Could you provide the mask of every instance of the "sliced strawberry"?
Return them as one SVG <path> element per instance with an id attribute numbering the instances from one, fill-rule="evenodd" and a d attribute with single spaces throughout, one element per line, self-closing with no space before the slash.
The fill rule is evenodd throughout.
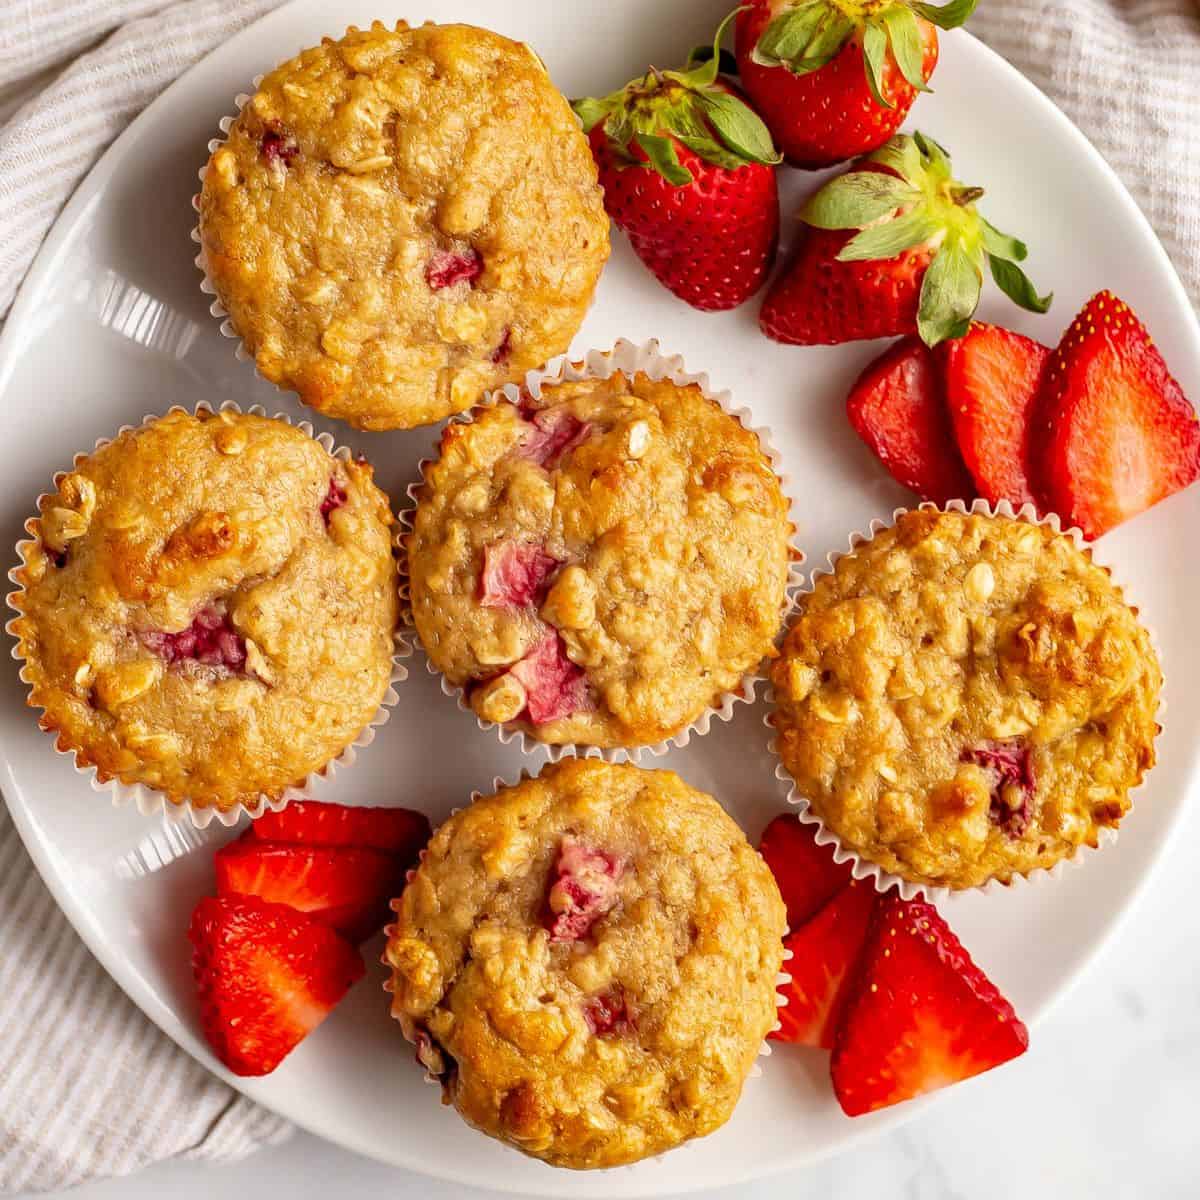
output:
<path id="1" fill-rule="evenodd" d="M 1200 422 L 1144 327 L 1128 306 L 1106 290 L 1090 299 L 1062 339 L 1047 366 L 1037 410 L 1037 429 L 1045 439 L 1040 478 L 1047 507 L 1094 539 L 1200 478 Z"/>
<path id="2" fill-rule="evenodd" d="M 480 578 L 480 604 L 485 607 L 522 607 L 536 601 L 542 593 L 549 578 L 561 563 L 545 552 L 543 546 L 514 538 L 503 538 L 485 546 L 483 550 L 483 565 Z"/>
<path id="3" fill-rule="evenodd" d="M 954 498 L 971 499 L 976 491 L 955 444 L 943 395 L 941 377 L 934 355 L 917 336 L 904 337 L 867 366 L 853 386 L 847 400 L 848 417 L 854 429 L 896 481 L 925 499 L 942 505 Z"/>
<path id="4" fill-rule="evenodd" d="M 350 987 L 364 974 L 364 962 L 354 947 L 330 929 L 286 907 L 247 897 L 202 899 L 194 911 L 188 936 L 193 946 L 193 969 L 201 1006 L 201 1021 L 205 1036 L 221 1061 L 238 1075 L 249 1076 L 269 1074 L 332 1011 Z"/>
<path id="5" fill-rule="evenodd" d="M 619 882 L 624 869 L 624 861 L 605 851 L 590 846 L 569 835 L 562 839 L 554 877 L 547 896 L 550 919 L 549 925 L 552 942 L 572 942 L 585 937 L 595 923 L 615 906 L 619 897 Z"/>
<path id="6" fill-rule="evenodd" d="M 309 800 L 293 801 L 280 811 L 265 813 L 253 822 L 251 828 L 253 835 L 263 841 L 290 842 L 310 845 L 367 847 L 397 855 L 410 866 L 428 840 L 431 832 L 430 822 L 424 814 L 404 808 L 351 806 Z"/>
<path id="7" fill-rule="evenodd" d="M 573 450 L 587 440 L 593 427 L 589 423 L 581 421 L 565 407 L 558 406 L 540 410 L 531 410 L 526 419 L 531 423 L 531 429 L 519 448 L 518 454 L 548 469 L 554 469 Z"/>
<path id="8" fill-rule="evenodd" d="M 807 921 L 853 878 L 850 865 L 835 863 L 832 847 L 817 845 L 812 827 L 804 824 L 792 813 L 783 813 L 773 819 L 763 832 L 759 850 L 776 880 L 787 909 L 789 929 L 796 930 Z"/>
<path id="9" fill-rule="evenodd" d="M 978 494 L 994 503 L 1005 498 L 1017 507 L 1035 500 L 1030 480 L 1029 459 L 1031 421 L 1042 376 L 1050 349 L 1020 334 L 991 324 L 973 323 L 964 337 L 943 343 L 946 401 L 960 453 L 976 483 Z"/>
<path id="10" fill-rule="evenodd" d="M 871 922 L 861 963 L 852 981 L 831 1064 L 834 1089 L 845 1113 L 852 1116 L 874 1111 L 977 1075 L 1022 1054 L 1028 1047 L 1028 1033 L 1011 1006 L 975 964 L 933 906 L 922 901 L 904 902 L 892 893 L 880 899 Z"/>
<path id="11" fill-rule="evenodd" d="M 406 864 L 395 855 L 364 847 L 319 847 L 264 841 L 253 834 L 223 846 L 214 856 L 219 896 L 250 895 L 271 903 L 287 905 L 338 931 L 354 941 L 364 940 L 388 921 L 390 900 L 404 889 Z"/>
<path id="12" fill-rule="evenodd" d="M 784 964 L 783 970 L 791 975 L 791 982 L 779 988 L 788 1003 L 779 1010 L 780 1030 L 769 1035 L 772 1039 L 832 1049 L 847 995 L 847 982 L 862 950 L 869 923 L 878 895 L 870 881 L 853 881 L 840 891 L 813 917 L 785 938 L 785 947 L 792 951 L 792 958 Z"/>

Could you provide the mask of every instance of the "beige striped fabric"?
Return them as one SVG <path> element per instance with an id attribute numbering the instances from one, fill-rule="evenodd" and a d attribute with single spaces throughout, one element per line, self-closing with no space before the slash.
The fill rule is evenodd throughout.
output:
<path id="1" fill-rule="evenodd" d="M 0 1092 L 0 1194 L 61 1188 L 92 1176 L 128 1173 L 150 1162 L 177 1155 L 231 1159 L 287 1134 L 287 1125 L 232 1093 L 176 1048 L 134 1008 L 79 942 L 37 876 L 7 815 L 0 807 Z M 96 158 L 133 116 L 183 69 L 278 0 L 0 0 L 0 318 L 6 312 L 37 248 L 61 207 Z M 1154 224 L 1194 300 L 1200 306 L 1200 15 L 1196 0 L 982 0 L 970 27 L 1051 95 L 1109 159 Z M 330 8 L 330 30 L 337 32 L 336 5 Z"/>

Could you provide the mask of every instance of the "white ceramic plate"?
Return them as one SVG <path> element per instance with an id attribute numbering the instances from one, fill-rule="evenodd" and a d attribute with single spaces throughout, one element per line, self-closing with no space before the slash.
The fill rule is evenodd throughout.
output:
<path id="1" fill-rule="evenodd" d="M 252 77 L 346 23 L 399 18 L 473 21 L 530 42 L 567 95 L 606 93 L 651 63 L 669 65 L 711 34 L 728 0 L 612 0 L 582 7 L 555 0 L 417 0 L 410 8 L 390 0 L 298 0 L 234 38 L 176 83 L 119 139 L 68 204 L 26 283 L 0 344 L 0 473 L 4 478 L 3 544 L 13 545 L 36 496 L 76 450 L 149 412 L 227 398 L 300 414 L 299 406 L 257 378 L 210 318 L 193 261 L 191 198 L 208 139 Z M 824 1054 L 777 1049 L 724 1130 L 658 1160 L 613 1172 L 565 1176 L 484 1138 L 439 1104 L 389 1017 L 377 965 L 330 1020 L 270 1078 L 230 1083 L 315 1132 L 384 1161 L 472 1184 L 528 1194 L 636 1197 L 721 1185 L 812 1161 L 920 1111 L 919 1103 L 853 1122 L 841 1116 L 830 1091 Z M 960 179 L 987 187 L 986 212 L 996 225 L 1029 241 L 1031 276 L 1058 296 L 1049 317 L 1030 317 L 988 292 L 981 311 L 1052 344 L 1088 294 L 1109 286 L 1141 313 L 1186 391 L 1200 399 L 1200 332 L 1175 274 L 1142 216 L 1100 157 L 1041 94 L 986 48 L 962 33 L 946 36 L 934 94 L 918 101 L 918 123 L 952 150 Z M 1105 538 L 1102 546 L 1158 631 L 1171 698 L 1159 764 L 1114 848 L 1053 884 L 952 902 L 952 924 L 1029 1023 L 1035 1023 L 1110 935 L 1166 846 L 1196 772 L 1199 693 L 1186 686 L 1199 676 L 1200 569 L 1190 554 L 1200 536 L 1200 489 L 1196 487 Z M 95 795 L 36 728 L 13 666 L 0 693 L 0 785 L 40 871 L 89 946 L 132 998 L 178 1043 L 223 1075 L 198 1035 L 185 931 L 192 904 L 212 886 L 209 855 L 201 851 L 140 877 L 128 867 L 170 849 L 161 824 Z M 800 540 L 812 563 L 909 497 L 889 481 L 851 432 L 841 405 L 848 384 L 878 346 L 802 350 L 777 346 L 758 335 L 755 302 L 730 315 L 702 315 L 676 302 L 655 284 L 615 233 L 615 249 L 576 351 L 654 336 L 771 426 L 794 484 Z M 395 714 L 355 765 L 314 794 L 337 801 L 415 805 L 438 819 L 495 776 L 515 777 L 522 759 L 460 712 L 422 668 L 404 684 Z M 755 838 L 782 801 L 766 755 L 761 703 L 668 758 L 689 782 L 718 795 Z M 399 499 L 435 431 L 368 436 L 317 420 L 376 464 L 380 483 Z M 814 177 L 784 170 L 785 214 Z M 985 1076 L 948 1094 L 989 1086 Z"/>

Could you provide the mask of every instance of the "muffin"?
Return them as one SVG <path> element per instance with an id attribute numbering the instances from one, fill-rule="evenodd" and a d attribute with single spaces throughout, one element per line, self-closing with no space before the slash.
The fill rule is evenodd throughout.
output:
<path id="1" fill-rule="evenodd" d="M 389 687 L 398 607 L 390 509 L 367 464 L 334 458 L 315 440 L 283 421 L 238 412 L 174 411 L 77 458 L 73 470 L 56 478 L 56 492 L 41 498 L 15 577 L 22 590 L 9 598 L 21 615 L 12 623 L 31 706 L 45 710 L 40 722 L 83 767 L 95 766 L 99 780 L 157 788 L 171 803 L 226 810 L 276 798 L 339 755 L 374 717 Z"/>
<path id="2" fill-rule="evenodd" d="M 776 1013 L 776 978 L 781 962 L 785 912 L 774 878 L 741 831 L 711 796 L 693 790 L 673 773 L 571 758 L 458 812 L 439 829 L 400 900 L 385 954 L 393 970 L 393 1012 L 426 1068 L 441 1078 L 445 1098 L 476 1128 L 552 1165 L 593 1169 L 629 1163 L 714 1131 L 728 1119 Z"/>
<path id="3" fill-rule="evenodd" d="M 444 431 L 439 461 L 426 468 L 406 545 L 413 622 L 432 663 L 452 685 L 464 689 L 479 718 L 518 728 L 542 743 L 619 747 L 651 745 L 682 732 L 772 654 L 785 603 L 790 560 L 788 503 L 757 436 L 694 385 L 616 371 L 611 377 L 543 384 L 538 401 L 523 393 L 520 405 L 503 399 Z"/>
<path id="4" fill-rule="evenodd" d="M 471 406 L 484 390 L 515 380 L 567 348 L 584 317 L 609 250 L 608 224 L 594 162 L 578 121 L 532 49 L 497 34 L 465 25 L 399 25 L 392 31 L 377 23 L 303 52 L 265 77 L 209 160 L 199 201 L 202 267 L 262 374 L 318 410 L 367 430 L 406 428 L 437 421 Z"/>
<path id="5" fill-rule="evenodd" d="M 800 796 L 848 850 L 911 883 L 965 889 L 1051 867 L 1083 846 L 1098 846 L 1100 830 L 1115 828 L 1130 807 L 1130 793 L 1153 764 L 1161 674 L 1148 634 L 1109 576 L 1071 537 L 1017 518 L 921 508 L 844 556 L 804 597 L 772 673 L 778 750 Z"/>

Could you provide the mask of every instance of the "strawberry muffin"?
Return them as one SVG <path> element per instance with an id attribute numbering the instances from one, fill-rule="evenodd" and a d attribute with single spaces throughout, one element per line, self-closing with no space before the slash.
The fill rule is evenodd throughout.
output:
<path id="1" fill-rule="evenodd" d="M 572 758 L 455 814 L 437 833 L 399 902 L 385 955 L 393 970 L 393 1012 L 426 1068 L 441 1079 L 446 1097 L 471 1125 L 557 1167 L 598 1168 L 629 1163 L 714 1131 L 729 1118 L 764 1038 L 776 1020 L 776 982 L 786 915 L 773 875 L 714 798 L 691 789 L 674 773 Z"/>
<path id="2" fill-rule="evenodd" d="M 1023 520 L 921 507 L 838 560 L 833 574 L 819 577 L 801 607 L 772 672 L 779 751 L 800 795 L 847 849 L 912 883 L 964 889 L 1050 867 L 1083 846 L 1097 846 L 1101 829 L 1116 827 L 1130 807 L 1130 793 L 1153 764 L 1161 674 L 1148 634 L 1109 576 L 1071 537 Z"/>
<path id="3" fill-rule="evenodd" d="M 306 50 L 265 77 L 209 160 L 199 201 L 202 266 L 262 374 L 316 408 L 366 430 L 410 428 L 468 408 L 484 390 L 512 381 L 566 349 L 583 319 L 609 251 L 608 223 L 590 149 L 576 119 L 536 55 L 525 45 L 472 26 L 399 23 L 393 31 L 378 23 Z"/>
<path id="4" fill-rule="evenodd" d="M 543 385 L 539 399 L 502 400 L 443 432 L 440 458 L 425 474 L 407 543 L 413 621 L 431 661 L 453 685 L 464 687 L 479 718 L 516 727 L 544 743 L 633 748 L 671 738 L 703 714 L 771 654 L 782 617 L 790 559 L 788 503 L 757 437 L 695 386 L 617 372 L 609 378 Z"/>
<path id="5" fill-rule="evenodd" d="M 77 459 L 26 527 L 33 540 L 21 543 L 22 564 L 14 575 L 22 590 L 9 597 L 21 615 L 12 622 L 31 706 L 45 710 L 40 722 L 83 767 L 94 766 L 100 779 L 157 788 L 171 803 L 226 810 L 276 797 L 338 756 L 372 720 L 389 686 L 398 606 L 390 508 L 365 462 L 341 462 L 298 428 L 261 416 L 176 410 Z"/>

